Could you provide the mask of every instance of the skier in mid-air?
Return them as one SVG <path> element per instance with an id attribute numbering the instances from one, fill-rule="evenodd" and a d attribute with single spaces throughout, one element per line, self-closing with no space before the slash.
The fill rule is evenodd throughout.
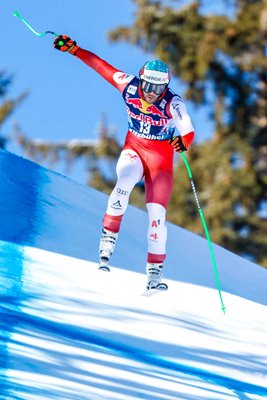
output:
<path id="1" fill-rule="evenodd" d="M 149 217 L 148 238 L 148 252 L 146 269 L 147 275 L 147 289 L 167 289 L 167 285 L 162 282 L 162 275 L 163 263 L 166 257 L 166 242 L 167 238 L 166 219 L 166 209 L 172 192 L 173 182 L 173 165 L 174 151 L 181 152 L 187 151 L 194 138 L 194 129 L 182 98 L 169 89 L 170 75 L 168 66 L 160 60 L 154 60 L 146 62 L 139 72 L 139 77 L 127 74 L 113 67 L 93 53 L 78 46 L 76 42 L 66 35 L 60 35 L 54 41 L 54 47 L 59 50 L 74 55 L 98 73 L 117 89 L 121 92 L 126 105 L 128 116 L 128 129 L 124 146 L 117 163 L 117 183 L 109 198 L 106 212 L 103 219 L 103 225 L 99 248 L 99 269 L 109 271 L 109 261 L 115 247 L 122 219 L 127 207 L 130 194 L 136 184 L 144 177 L 145 182 L 146 202 Z M 175 128 L 180 133 L 175 136 Z"/>

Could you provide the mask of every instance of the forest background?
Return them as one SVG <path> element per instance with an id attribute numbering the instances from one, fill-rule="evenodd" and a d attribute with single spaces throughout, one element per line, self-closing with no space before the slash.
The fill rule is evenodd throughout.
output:
<path id="1" fill-rule="evenodd" d="M 109 40 L 114 43 L 126 43 L 164 61 L 170 66 L 174 79 L 178 80 L 185 101 L 194 106 L 195 110 L 208 109 L 212 130 L 208 138 L 198 139 L 186 155 L 192 170 L 201 206 L 204 212 L 212 240 L 226 248 L 267 268 L 267 59 L 267 0 L 226 0 L 221 2 L 223 6 L 220 12 L 211 8 L 208 0 L 190 2 L 172 1 L 133 0 L 134 17 L 125 27 L 120 24 L 109 32 Z M 0 147 L 13 150 L 13 141 L 22 154 L 38 162 L 56 169 L 58 164 L 64 164 L 68 167 L 83 159 L 86 183 L 109 194 L 115 182 L 115 165 L 123 142 L 114 128 L 110 125 L 104 109 L 99 111 L 104 113 L 98 122 L 97 135 L 89 134 L 87 139 L 81 139 L 77 136 L 56 141 L 25 133 L 19 121 L 13 126 L 12 132 L 5 133 L 5 124 L 20 105 L 28 101 L 28 92 L 23 92 L 10 99 L 9 92 L 14 78 L 13 71 L 6 71 L 5 60 L 1 60 L 0 71 Z M 175 168 L 175 182 L 173 195 L 168 210 L 168 220 L 185 228 L 202 235 L 203 230 L 186 171 L 178 156 Z M 145 209 L 142 181 L 131 195 L 131 203 Z M 75 119 L 71 103 L 54 109 L 67 119 Z M 70 80 L 72 66 L 68 65 Z M 96 106 L 102 107 L 99 98 Z"/>

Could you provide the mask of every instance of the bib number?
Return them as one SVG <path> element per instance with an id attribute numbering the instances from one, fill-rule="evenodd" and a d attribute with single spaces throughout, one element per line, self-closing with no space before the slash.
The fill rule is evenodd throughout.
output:
<path id="1" fill-rule="evenodd" d="M 141 122 L 140 122 L 140 133 L 149 134 L 150 132 L 151 126 L 152 125 L 147 123 Z"/>

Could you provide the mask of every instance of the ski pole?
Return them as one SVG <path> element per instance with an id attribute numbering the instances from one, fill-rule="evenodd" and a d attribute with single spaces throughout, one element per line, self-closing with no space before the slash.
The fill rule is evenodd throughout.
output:
<path id="1" fill-rule="evenodd" d="M 211 256 L 212 263 L 214 271 L 217 287 L 219 294 L 221 304 L 221 308 L 224 314 L 226 308 L 225 308 L 222 296 L 221 289 L 218 272 L 214 253 L 212 243 L 210 237 L 209 232 L 205 218 L 202 209 L 201 209 L 195 186 L 193 179 L 192 173 L 188 162 L 186 158 L 184 153 L 182 151 L 181 156 L 183 161 L 186 167 L 190 181 L 197 206 L 201 219 L 205 234 L 207 239 L 210 252 Z"/>
<path id="2" fill-rule="evenodd" d="M 55 36 L 59 36 L 58 34 L 52 31 L 46 31 L 42 33 L 37 32 L 20 14 L 18 11 L 13 11 L 13 16 L 18 17 L 32 32 L 36 35 L 40 37 L 42 37 L 48 34 L 51 34 Z M 59 41 L 59 45 L 63 45 L 64 43 L 62 42 L 61 44 Z"/>

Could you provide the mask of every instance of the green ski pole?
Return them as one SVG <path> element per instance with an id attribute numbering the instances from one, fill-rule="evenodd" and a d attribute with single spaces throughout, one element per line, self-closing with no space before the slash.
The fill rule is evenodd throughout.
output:
<path id="1" fill-rule="evenodd" d="M 20 19 L 34 34 L 40 37 L 43 37 L 48 34 L 51 34 L 55 36 L 59 36 L 58 34 L 52 31 L 46 31 L 42 33 L 38 32 L 22 17 L 18 11 L 13 11 L 13 16 L 14 16 Z M 59 41 L 59 45 L 63 45 L 64 43 L 62 42 L 61 44 Z"/>
<path id="2" fill-rule="evenodd" d="M 193 179 L 192 173 L 188 162 L 186 158 L 184 153 L 181 153 L 181 156 L 186 167 L 190 181 L 197 206 L 201 219 L 205 234 L 207 239 L 210 252 L 211 256 L 212 263 L 214 271 L 217 287 L 219 294 L 221 304 L 221 308 L 224 314 L 226 308 L 225 308 L 222 296 L 221 289 L 218 272 L 214 253 L 213 248 L 208 229 L 207 225 L 202 209 L 201 209 L 195 186 Z"/>

